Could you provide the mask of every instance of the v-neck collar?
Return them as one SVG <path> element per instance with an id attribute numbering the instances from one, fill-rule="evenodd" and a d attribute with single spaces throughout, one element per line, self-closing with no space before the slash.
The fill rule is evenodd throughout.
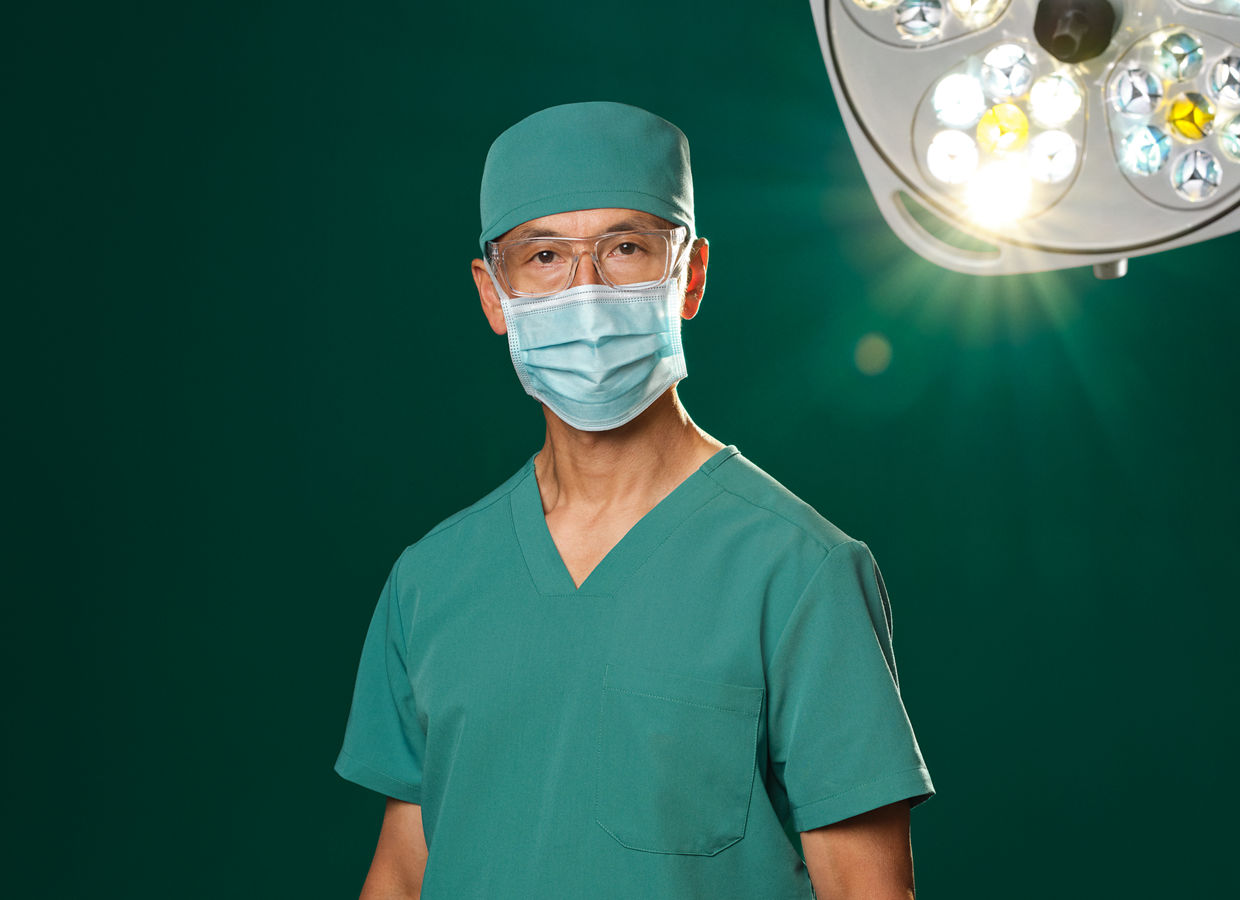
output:
<path id="1" fill-rule="evenodd" d="M 730 445 L 718 451 L 675 488 L 633 526 L 593 569 L 581 586 L 577 587 L 563 562 L 548 529 L 534 468 L 534 456 L 525 464 L 520 481 L 510 495 L 513 520 L 518 540 L 533 582 L 543 595 L 592 594 L 607 593 L 644 563 L 654 551 L 686 517 L 721 491 L 709 475 L 715 468 L 740 451 Z"/>

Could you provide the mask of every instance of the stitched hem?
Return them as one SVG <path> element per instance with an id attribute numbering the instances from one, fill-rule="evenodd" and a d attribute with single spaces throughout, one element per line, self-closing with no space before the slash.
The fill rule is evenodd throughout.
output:
<path id="1" fill-rule="evenodd" d="M 811 803 L 793 807 L 792 819 L 797 831 L 806 831 L 843 820 L 900 800 L 911 799 L 913 807 L 923 802 L 935 793 L 928 770 L 922 765 L 878 778 Z"/>
<path id="2" fill-rule="evenodd" d="M 341 751 L 334 766 L 334 770 L 343 778 L 366 788 L 396 799 L 415 804 L 421 804 L 422 788 L 420 784 L 414 784 L 394 777 Z"/>

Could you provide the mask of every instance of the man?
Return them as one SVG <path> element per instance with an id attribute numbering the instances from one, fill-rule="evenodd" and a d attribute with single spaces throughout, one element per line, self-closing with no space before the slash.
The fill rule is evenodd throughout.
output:
<path id="1" fill-rule="evenodd" d="M 448 519 L 403 553 L 389 576 L 367 635 L 338 772 L 390 798 L 362 898 L 643 898 L 867 898 L 909 898 L 914 890 L 907 810 L 934 792 L 899 696 L 885 590 L 867 547 L 850 539 L 741 456 L 695 426 L 677 399 L 676 384 L 685 374 L 679 324 L 697 313 L 706 283 L 708 244 L 695 235 L 688 143 L 675 126 L 643 110 L 613 102 L 552 107 L 522 121 L 497 138 L 486 160 L 481 193 L 483 258 L 471 263 L 484 314 L 496 333 L 505 335 L 524 390 L 544 404 L 546 444 L 515 476 L 481 501 Z"/>

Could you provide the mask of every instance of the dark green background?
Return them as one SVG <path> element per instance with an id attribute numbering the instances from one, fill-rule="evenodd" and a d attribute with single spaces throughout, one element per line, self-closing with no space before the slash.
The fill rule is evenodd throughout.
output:
<path id="1" fill-rule="evenodd" d="M 919 260 L 888 232 L 869 197 L 828 87 L 807 4 L 634 3 L 211 3 L 54 6 L 12 22 L 4 61 L 12 177 L 5 314 L 9 562 L 9 820 L 20 825 L 14 897 L 349 897 L 361 886 L 383 801 L 332 774 L 364 631 L 382 580 L 400 549 L 511 474 L 539 446 L 541 418 L 479 312 L 466 267 L 476 251 L 478 177 L 489 140 L 519 117 L 554 103 L 606 97 L 647 107 L 679 123 L 693 143 L 699 229 L 712 240 L 710 290 L 685 336 L 691 375 L 681 392 L 694 417 L 875 550 L 892 594 L 904 695 L 940 794 L 913 815 L 919 896 L 965 898 L 1213 896 L 1226 892 L 1235 827 L 1225 786 L 1234 755 L 1236 507 L 1237 235 L 1133 262 L 1127 279 L 1099 283 L 1087 270 L 985 280 L 955 275 Z M 876 378 L 857 373 L 852 348 L 871 330 L 892 341 L 892 367 Z"/>

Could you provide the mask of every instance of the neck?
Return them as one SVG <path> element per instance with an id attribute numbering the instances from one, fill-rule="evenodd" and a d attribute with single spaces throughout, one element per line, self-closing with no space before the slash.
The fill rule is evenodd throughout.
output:
<path id="1" fill-rule="evenodd" d="M 619 505 L 650 509 L 724 445 L 697 428 L 681 405 L 673 385 L 634 421 L 610 431 L 588 432 L 573 429 L 544 407 L 547 424 L 546 442 L 534 462 L 545 514 L 571 506 L 595 510 Z"/>

